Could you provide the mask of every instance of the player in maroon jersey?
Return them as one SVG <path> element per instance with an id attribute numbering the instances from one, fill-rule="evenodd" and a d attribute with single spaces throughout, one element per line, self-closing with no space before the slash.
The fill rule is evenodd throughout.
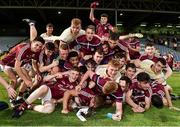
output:
<path id="1" fill-rule="evenodd" d="M 44 48 L 41 52 L 39 58 L 39 65 L 40 63 L 39 69 L 41 73 L 44 72 L 50 72 L 51 69 L 59 64 L 60 63 L 56 60 L 55 59 L 54 53 L 55 49 L 55 47 L 54 43 L 50 42 L 48 42 L 46 43 L 45 44 Z"/>
<path id="2" fill-rule="evenodd" d="M 90 7 L 91 9 L 89 17 L 92 22 L 96 24 L 96 34 L 104 40 L 108 40 L 109 36 L 109 32 L 111 31 L 113 32 L 115 31 L 111 24 L 109 23 L 108 22 L 108 15 L 104 13 L 105 14 L 101 14 L 101 18 L 100 21 L 94 17 L 94 10 L 99 3 L 97 2 L 93 2 Z"/>
<path id="3" fill-rule="evenodd" d="M 143 35 L 138 33 L 134 34 L 132 34 L 124 35 L 119 37 L 119 45 L 121 45 L 128 49 L 129 55 L 131 60 L 134 59 L 138 59 L 140 56 L 140 41 L 136 38 L 140 38 L 144 36 Z"/>
<path id="4" fill-rule="evenodd" d="M 70 51 L 67 57 L 67 60 L 65 60 L 64 66 L 63 66 L 59 68 L 64 68 L 62 69 L 66 71 L 69 70 L 75 66 L 77 67 L 79 63 L 79 55 L 77 51 Z"/>
<path id="5" fill-rule="evenodd" d="M 74 96 L 75 98 L 75 103 L 79 106 L 86 106 L 93 107 L 95 106 L 93 102 L 94 102 L 95 94 L 90 88 L 86 87 L 82 89 L 80 89 L 82 90 L 78 92 L 75 90 L 69 90 L 64 93 L 63 102 L 63 108 L 61 112 L 62 113 L 66 114 L 70 111 L 68 107 L 68 102 L 70 98 L 70 97 Z"/>
<path id="6" fill-rule="evenodd" d="M 68 76 L 63 76 L 62 73 L 58 73 L 53 75 L 50 75 L 49 78 L 52 78 L 57 77 L 57 82 L 52 86 L 48 87 L 47 85 L 43 85 L 41 86 L 37 89 L 26 99 L 24 103 L 23 103 L 14 111 L 13 116 L 13 117 L 17 117 L 17 118 L 21 116 L 23 112 L 27 109 L 27 106 L 31 104 L 36 100 L 39 98 L 42 98 L 42 105 L 38 105 L 33 107 L 34 110 L 43 113 L 50 113 L 54 111 L 55 107 L 54 102 L 53 104 L 52 98 L 57 99 L 59 99 L 63 97 L 65 91 L 68 90 L 74 89 L 77 84 L 78 86 L 77 78 L 78 80 L 80 69 L 76 67 L 75 67 L 71 69 Z"/>
<path id="7" fill-rule="evenodd" d="M 79 48 L 81 57 L 84 57 L 86 55 L 90 55 L 95 54 L 93 53 L 97 50 L 95 49 L 101 48 L 101 42 L 100 38 L 96 35 L 95 34 L 95 27 L 93 25 L 89 25 L 86 29 L 86 31 L 85 35 L 83 35 L 79 36 L 76 40 L 77 44 L 81 46 L 80 50 Z"/>
<path id="8" fill-rule="evenodd" d="M 156 50 L 154 43 L 152 42 L 147 42 L 145 46 L 145 53 L 140 56 L 139 59 L 142 61 L 148 59 L 154 61 L 152 62 L 157 62 L 158 56 L 155 55 L 155 48 Z"/>
<path id="9" fill-rule="evenodd" d="M 102 48 L 104 55 L 104 57 L 102 61 L 102 64 L 106 64 L 112 59 L 115 54 L 115 51 L 111 50 L 109 45 L 108 42 L 106 42 L 102 44 Z"/>
<path id="10" fill-rule="evenodd" d="M 101 65 L 103 63 L 101 63 L 103 59 L 104 55 L 102 50 L 101 49 L 97 49 L 93 55 L 89 55 L 85 57 L 87 58 L 83 57 L 85 58 L 81 59 L 78 66 L 84 66 L 86 62 L 85 61 L 92 58 L 96 63 L 97 65 Z"/>
<path id="11" fill-rule="evenodd" d="M 173 70 L 173 68 L 174 58 L 172 53 L 169 52 L 165 55 L 167 56 L 164 56 L 165 59 L 170 68 Z"/>
<path id="12" fill-rule="evenodd" d="M 126 102 L 131 106 L 133 111 L 136 112 L 144 112 L 144 111 L 149 109 L 150 107 L 151 102 L 151 98 L 152 92 L 150 86 L 150 77 L 147 73 L 143 72 L 142 72 L 137 75 L 137 82 L 133 82 L 130 86 L 130 87 L 127 93 L 126 94 Z"/>
<path id="13" fill-rule="evenodd" d="M 42 50 L 42 47 L 44 43 L 44 41 L 41 37 L 37 37 L 31 42 L 25 43 L 21 43 L 12 48 L 6 56 L 0 60 L 0 64 L 2 68 L 2 69 L 8 76 L 11 79 L 13 88 L 16 88 L 17 86 L 17 80 L 15 72 L 16 71 L 18 75 L 25 83 L 28 87 L 30 87 L 32 86 L 32 82 L 30 78 L 24 68 L 25 68 L 25 65 L 31 65 L 32 59 L 37 60 L 38 60 L 40 51 Z"/>
<path id="14" fill-rule="evenodd" d="M 130 63 L 126 64 L 126 66 L 124 75 L 131 79 L 132 81 L 135 77 L 136 71 L 136 67 L 134 63 Z"/>
<path id="15" fill-rule="evenodd" d="M 176 111 L 180 111 L 180 109 L 172 105 L 171 98 L 169 101 L 167 94 L 169 94 L 163 85 L 158 83 L 159 82 L 155 81 L 151 83 L 151 87 L 152 91 L 153 94 L 151 98 L 152 104 L 153 105 L 158 108 L 162 108 L 164 106 L 162 105 L 167 106 L 168 106 L 170 110 L 171 109 L 176 110 Z M 170 104 L 169 102 L 170 100 Z"/>

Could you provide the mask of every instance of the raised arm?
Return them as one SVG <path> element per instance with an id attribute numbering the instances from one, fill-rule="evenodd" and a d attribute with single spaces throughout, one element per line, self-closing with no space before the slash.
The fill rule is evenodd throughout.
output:
<path id="1" fill-rule="evenodd" d="M 95 19 L 94 14 L 94 10 L 96 7 L 97 6 L 100 4 L 97 2 L 93 2 L 92 4 L 91 2 L 90 9 L 91 7 L 89 17 L 92 22 L 94 22 Z"/>
<path id="2" fill-rule="evenodd" d="M 142 38 L 144 36 L 140 33 L 136 33 L 132 34 L 131 33 L 127 35 L 119 36 L 120 41 L 121 40 L 124 40 L 129 38 L 134 37 Z"/>
<path id="3" fill-rule="evenodd" d="M 94 14 L 94 8 L 91 8 L 90 11 L 89 18 L 93 23 L 95 19 Z"/>

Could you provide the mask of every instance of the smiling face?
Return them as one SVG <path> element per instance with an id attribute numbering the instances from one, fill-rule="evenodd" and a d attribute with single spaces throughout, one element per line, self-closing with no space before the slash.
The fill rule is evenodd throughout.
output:
<path id="1" fill-rule="evenodd" d="M 53 27 L 48 27 L 50 26 L 46 27 L 46 30 L 48 35 L 52 35 L 53 31 Z"/>
<path id="2" fill-rule="evenodd" d="M 149 56 L 153 56 L 155 52 L 155 47 L 153 46 L 147 46 L 145 49 L 145 53 Z"/>
<path id="3" fill-rule="evenodd" d="M 109 77 L 110 76 L 112 78 L 113 78 L 117 75 L 119 68 L 109 65 L 107 69 L 107 73 Z"/>
<path id="4" fill-rule="evenodd" d="M 69 60 L 70 63 L 74 66 L 78 66 L 79 60 L 78 56 L 74 56 L 76 57 L 71 57 Z"/>
<path id="5" fill-rule="evenodd" d="M 45 53 L 47 57 L 50 57 L 54 52 L 55 51 L 49 50 L 45 48 Z"/>
<path id="6" fill-rule="evenodd" d="M 134 77 L 136 71 L 135 68 L 128 67 L 130 68 L 127 68 L 126 72 L 126 76 L 131 79 Z"/>
<path id="7" fill-rule="evenodd" d="M 124 80 L 120 80 L 119 83 L 120 88 L 121 86 L 122 91 L 126 91 L 127 89 L 126 81 Z"/>
<path id="8" fill-rule="evenodd" d="M 155 73 L 158 73 L 162 71 L 165 66 L 159 61 L 156 63 L 155 62 L 154 69 Z"/>
<path id="9" fill-rule="evenodd" d="M 68 48 L 67 50 L 61 49 L 59 49 L 59 54 L 61 58 L 61 59 L 66 60 L 69 52 Z"/>
<path id="10" fill-rule="evenodd" d="M 74 82 L 79 78 L 79 74 L 81 74 L 77 71 L 73 70 L 71 70 L 69 74 L 69 78 L 70 82 Z"/>
<path id="11" fill-rule="evenodd" d="M 43 46 L 43 44 L 39 41 L 33 41 L 31 44 L 31 50 L 34 52 L 40 52 Z"/>
<path id="12" fill-rule="evenodd" d="M 146 81 L 141 81 L 140 80 L 139 85 L 143 90 L 146 90 L 150 88 L 150 83 Z"/>

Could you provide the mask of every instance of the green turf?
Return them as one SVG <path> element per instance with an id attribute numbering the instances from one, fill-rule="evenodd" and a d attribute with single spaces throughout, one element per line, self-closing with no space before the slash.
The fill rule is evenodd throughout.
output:
<path id="1" fill-rule="evenodd" d="M 3 111 L 0 111 L 0 126 L 5 125 L 12 126 L 66 126 L 180 126 L 180 112 L 172 111 L 165 107 L 165 108 L 161 109 L 157 109 L 153 107 L 148 111 L 144 113 L 134 113 L 131 111 L 129 106 L 125 105 L 124 106 L 124 111 L 123 120 L 119 121 L 119 122 L 106 118 L 106 114 L 109 112 L 114 112 L 115 108 L 108 107 L 100 108 L 102 109 L 97 109 L 96 113 L 94 116 L 87 119 L 89 121 L 85 122 L 82 122 L 77 118 L 73 112 L 67 115 L 60 114 L 61 106 L 56 106 L 56 111 L 51 114 L 43 114 L 32 111 L 26 111 L 22 117 L 18 119 L 11 119 L 12 109 L 8 109 Z M 168 82 L 173 88 L 175 93 L 179 95 L 180 95 L 180 73 L 174 73 L 172 77 L 168 80 Z M 0 100 L 4 100 L 7 101 L 7 96 L 6 92 L 4 88 L 0 87 Z M 175 100 L 177 101 L 173 101 L 174 106 L 176 106 L 180 108 L 180 100 Z"/>

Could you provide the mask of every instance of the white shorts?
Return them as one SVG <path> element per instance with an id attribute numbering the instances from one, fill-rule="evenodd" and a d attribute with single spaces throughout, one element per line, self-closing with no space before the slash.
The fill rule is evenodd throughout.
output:
<path id="1" fill-rule="evenodd" d="M 47 94 L 43 97 L 41 103 L 42 101 L 42 105 L 46 102 L 51 101 L 52 97 L 52 94 L 50 88 L 48 88 L 48 90 Z"/>

